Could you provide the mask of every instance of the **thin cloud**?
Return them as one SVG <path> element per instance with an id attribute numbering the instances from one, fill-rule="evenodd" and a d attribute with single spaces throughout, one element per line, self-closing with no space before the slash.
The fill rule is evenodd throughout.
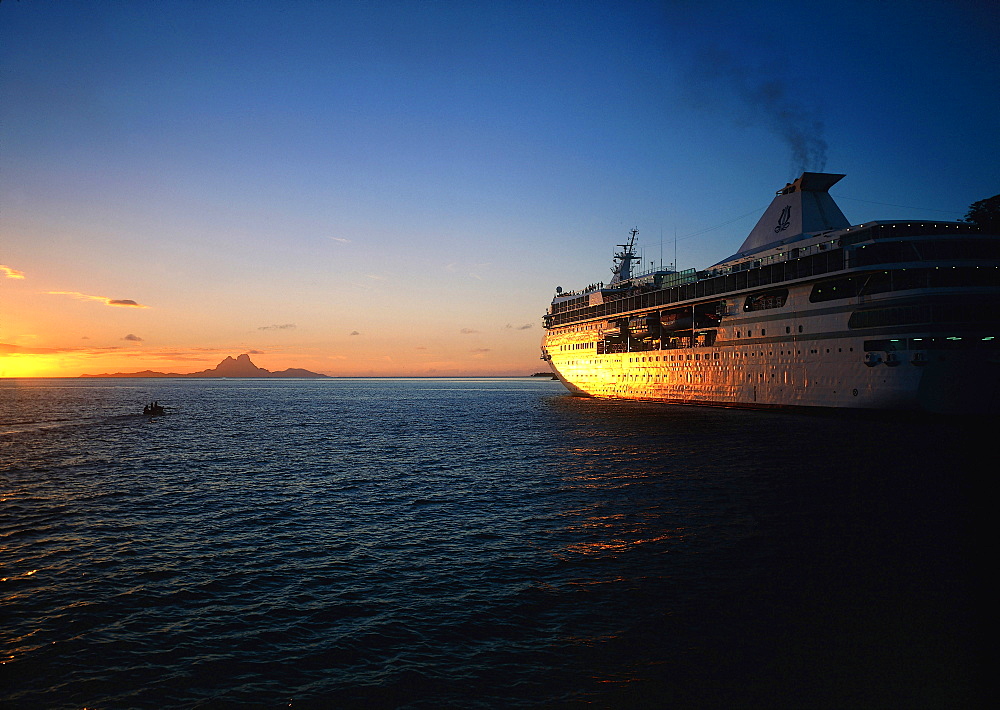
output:
<path id="1" fill-rule="evenodd" d="M 54 354 L 68 352 L 75 352 L 79 350 L 78 348 L 37 348 L 4 343 L 0 343 L 0 354 Z"/>
<path id="2" fill-rule="evenodd" d="M 460 333 L 464 335 L 473 334 L 478 334 L 480 331 L 474 329 L 468 328 L 461 328 Z"/>
<path id="3" fill-rule="evenodd" d="M 354 330 L 348 335 L 353 336 L 359 336 L 360 334 L 360 332 L 356 330 Z"/>
<path id="4" fill-rule="evenodd" d="M 48 291 L 47 295 L 59 295 L 68 296 L 80 300 L 89 300 L 103 303 L 109 306 L 144 308 L 150 307 L 143 305 L 131 299 L 116 299 L 100 296 L 89 295 L 77 292 L 55 291 Z"/>
<path id="5" fill-rule="evenodd" d="M 144 307 L 139 304 L 135 301 L 131 299 L 109 299 L 105 302 L 109 305 L 116 306 L 123 306 Z"/>
<path id="6" fill-rule="evenodd" d="M 509 323 L 505 327 L 505 329 L 527 330 L 533 328 L 533 324 L 530 323 L 515 327 Z"/>
<path id="7" fill-rule="evenodd" d="M 329 237 L 331 240 L 342 244 L 347 244 L 352 243 L 352 240 L 344 238 L 334 237 Z"/>
<path id="8" fill-rule="evenodd" d="M 483 279 L 480 273 L 482 269 L 489 267 L 491 263 L 461 264 L 457 262 L 451 262 L 444 266 L 444 270 L 449 273 L 457 273 L 461 269 L 465 271 L 467 277 L 482 281 Z"/>
<path id="9" fill-rule="evenodd" d="M 480 273 L 482 270 L 487 269 L 490 265 L 489 261 L 486 263 L 478 263 L 471 266 L 472 271 L 469 271 L 468 276 L 474 279 L 482 281 L 483 279 Z"/>
<path id="10" fill-rule="evenodd" d="M 19 354 L 51 355 L 56 354 L 78 354 L 87 356 L 96 355 L 105 355 L 109 353 L 117 353 L 124 349 L 120 346 L 94 347 L 55 347 L 57 348 L 23 346 L 6 343 L 0 343 L 0 355 Z"/>
<path id="11" fill-rule="evenodd" d="M 133 342 L 139 343 L 144 340 L 140 337 L 130 333 L 123 337 L 123 340 Z"/>
<path id="12" fill-rule="evenodd" d="M 478 349 L 474 349 L 470 350 L 471 353 L 479 355 L 484 354 L 491 352 L 491 348 L 476 348 Z"/>
<path id="13" fill-rule="evenodd" d="M 13 279 L 25 279 L 24 273 L 11 267 L 4 265 L 0 264 L 0 274 L 8 278 Z"/>
<path id="14" fill-rule="evenodd" d="M 266 331 L 275 330 L 284 330 L 293 329 L 297 327 L 294 323 L 287 323 L 285 324 L 276 324 L 265 326 L 258 327 L 258 330 Z"/>

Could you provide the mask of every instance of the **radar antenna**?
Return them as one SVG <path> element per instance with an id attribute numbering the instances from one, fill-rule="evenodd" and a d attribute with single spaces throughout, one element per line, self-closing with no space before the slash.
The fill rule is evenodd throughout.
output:
<path id="1" fill-rule="evenodd" d="M 631 263 L 634 261 L 639 261 L 639 257 L 635 255 L 635 242 L 638 229 L 634 228 L 630 233 L 630 238 L 626 244 L 615 245 L 622 249 L 614 255 L 614 264 L 611 270 L 613 275 L 611 282 L 612 285 L 627 280 L 631 277 Z"/>

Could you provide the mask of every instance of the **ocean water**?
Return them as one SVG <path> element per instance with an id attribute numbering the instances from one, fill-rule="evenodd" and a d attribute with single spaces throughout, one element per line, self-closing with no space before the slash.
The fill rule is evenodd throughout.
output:
<path id="1" fill-rule="evenodd" d="M 0 705 L 12 708 L 132 708 L 885 707 L 975 707 L 980 700 L 984 516 L 995 422 L 682 407 L 571 398 L 556 381 L 527 379 L 183 380 L 165 379 L 0 380 Z M 167 416 L 151 420 L 138 414 L 151 399 L 169 407 Z"/>

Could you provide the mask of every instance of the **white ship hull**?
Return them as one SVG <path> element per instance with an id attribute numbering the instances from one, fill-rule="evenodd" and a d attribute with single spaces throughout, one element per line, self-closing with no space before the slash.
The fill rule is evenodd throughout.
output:
<path id="1" fill-rule="evenodd" d="M 557 296 L 547 316 L 542 350 L 554 373 L 573 394 L 596 397 L 741 407 L 820 407 L 932 411 L 946 413 L 1000 413 L 1000 359 L 994 338 L 1000 307 L 1000 264 L 966 252 L 977 244 L 987 243 L 966 224 L 908 224 L 909 231 L 883 229 L 866 240 L 863 226 L 826 232 L 817 243 L 832 256 L 818 277 L 787 279 L 772 276 L 762 287 L 726 290 L 726 275 L 738 274 L 747 256 L 721 263 L 722 268 L 689 281 L 688 291 L 713 291 L 706 297 L 687 298 L 680 289 L 635 288 L 635 279 L 616 289 L 590 289 L 601 296 Z M 930 252 L 930 245 L 940 245 L 936 253 L 961 257 L 953 260 L 891 262 L 856 251 L 875 244 L 887 254 L 890 244 Z M 758 270 L 771 250 L 758 250 L 751 264 Z M 788 263 L 781 273 L 795 273 L 795 265 Z M 947 231 L 961 228 L 964 233 L 954 238 Z"/>

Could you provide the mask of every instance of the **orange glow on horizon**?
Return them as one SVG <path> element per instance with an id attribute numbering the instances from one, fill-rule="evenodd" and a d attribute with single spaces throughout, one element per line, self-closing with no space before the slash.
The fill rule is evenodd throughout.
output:
<path id="1" fill-rule="evenodd" d="M 160 373 L 185 375 L 215 368 L 227 357 L 235 357 L 245 351 L 238 348 L 163 352 L 139 351 L 112 351 L 82 348 L 41 352 L 0 352 L 0 378 L 69 378 L 91 375 L 131 374 L 148 371 Z M 527 376 L 538 370 L 527 357 L 521 366 L 515 358 L 508 362 L 487 362 L 474 358 L 468 360 L 435 358 L 431 356 L 368 358 L 295 353 L 250 353 L 251 360 L 258 367 L 276 372 L 291 368 L 298 368 L 335 377 L 426 377 Z"/>
<path id="2" fill-rule="evenodd" d="M 19 352 L 0 353 L 0 378 L 61 377 L 78 377 L 84 375 L 94 375 L 139 372 L 149 370 L 160 372 L 182 374 L 214 367 L 224 356 L 211 355 L 203 359 L 206 364 L 193 366 L 191 362 L 181 358 L 171 359 L 164 364 L 162 357 L 151 356 L 147 358 L 144 353 L 124 352 L 107 352 L 81 349 L 50 352 Z"/>
<path id="3" fill-rule="evenodd" d="M 0 378 L 48 377 L 61 376 L 62 369 L 59 363 L 53 362 L 56 358 L 50 355 L 18 354 L 10 354 L 8 355 L 0 355 Z"/>
<path id="4" fill-rule="evenodd" d="M 269 311 L 296 313 L 298 317 L 245 314 L 246 299 L 222 300 L 212 309 L 200 308 L 201 300 L 157 292 L 164 287 L 157 279 L 141 290 L 130 283 L 109 285 L 90 284 L 82 290 L 54 289 L 51 282 L 37 289 L 30 279 L 11 276 L 0 273 L 4 309 L 0 323 L 0 378 L 66 378 L 151 372 L 172 375 L 188 375 L 214 369 L 228 357 L 249 354 L 255 366 L 274 372 L 297 368 L 332 377 L 495 377 L 526 376 L 548 368 L 538 360 L 538 331 L 527 318 L 514 320 L 505 312 L 483 314 L 479 299 L 456 299 L 468 305 L 469 312 L 446 312 L 432 303 L 416 302 L 404 317 L 380 303 L 384 292 L 360 290 L 373 299 L 372 312 L 337 309 L 337 298 L 317 301 L 334 312 L 316 312 L 296 302 L 286 304 L 287 288 L 259 294 Z M 136 300 L 91 294 L 136 295 Z M 21 273 L 8 266 L 9 274 Z"/>

